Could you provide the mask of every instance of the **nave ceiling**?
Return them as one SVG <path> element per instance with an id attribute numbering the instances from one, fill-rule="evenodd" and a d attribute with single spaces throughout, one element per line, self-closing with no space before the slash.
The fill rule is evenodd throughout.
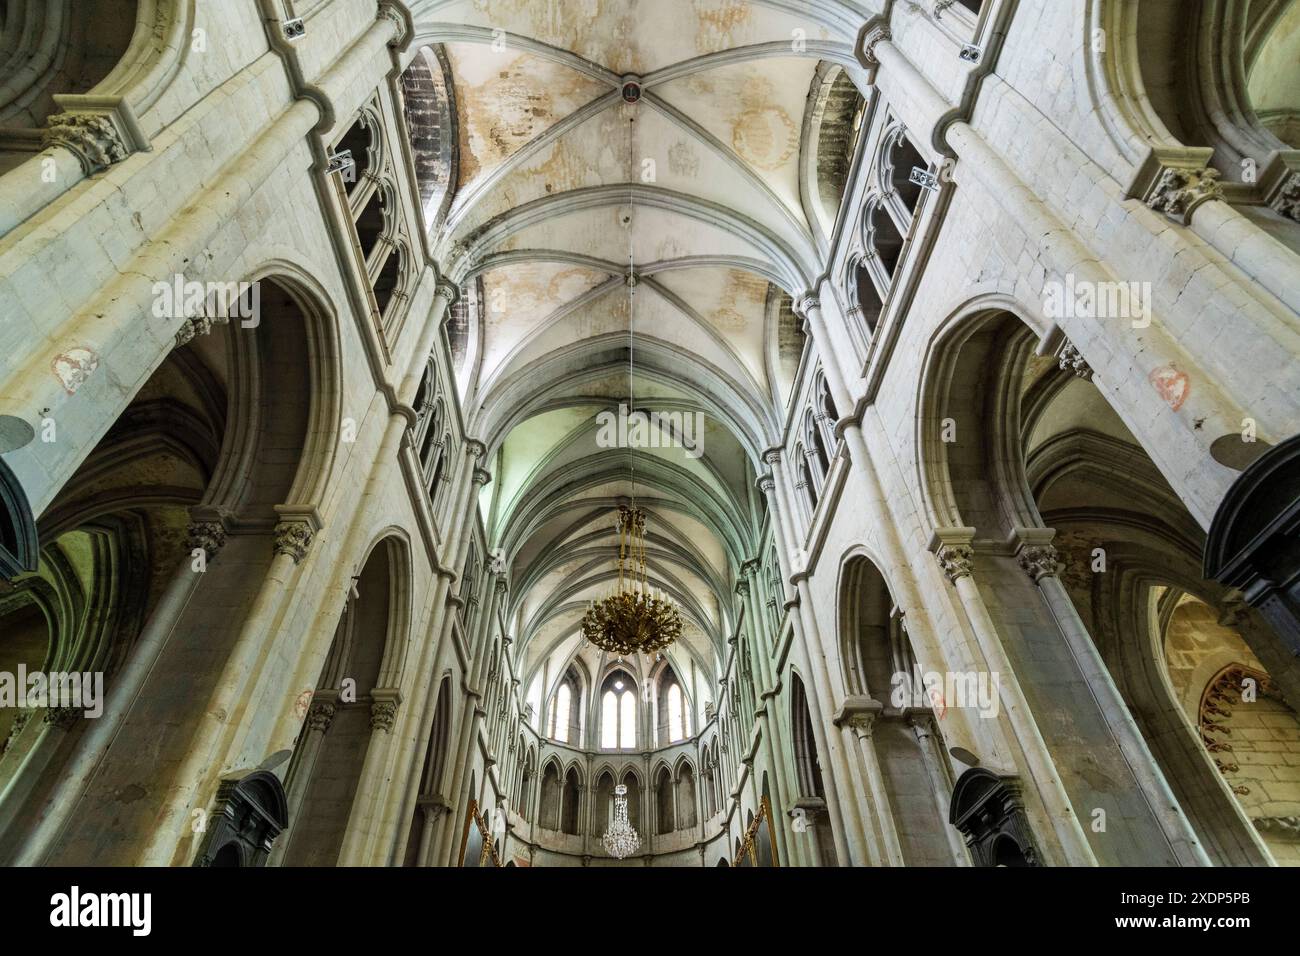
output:
<path id="1" fill-rule="evenodd" d="M 486 441 L 493 480 L 479 499 L 491 539 L 506 555 L 523 677 L 530 682 L 544 659 L 578 651 L 577 625 L 589 601 L 605 595 L 617 570 L 613 511 L 633 492 L 649 513 L 648 558 L 652 583 L 677 598 L 687 618 L 686 635 L 669 657 L 680 671 L 695 665 L 716 680 L 734 627 L 732 586 L 742 561 L 754 556 L 764 505 L 754 482 L 763 449 L 778 441 L 804 341 L 790 301 L 812 285 L 827 247 L 827 211 L 817 205 L 814 110 L 837 75 L 865 86 L 851 46 L 862 12 L 846 4 L 701 0 L 546 2 L 531 0 L 430 0 L 411 4 L 419 47 L 439 50 L 456 118 L 456 184 L 445 217 L 433 240 L 439 258 L 467 295 L 470 372 L 459 381 L 470 431 Z M 702 454 L 694 458 L 681 448 L 608 448 L 597 445 L 598 416 L 627 401 L 630 383 L 638 410 L 702 415 Z M 629 254 L 635 279 L 635 376 L 629 376 Z M 640 85 L 639 101 L 624 103 L 623 84 L 631 77 Z"/>

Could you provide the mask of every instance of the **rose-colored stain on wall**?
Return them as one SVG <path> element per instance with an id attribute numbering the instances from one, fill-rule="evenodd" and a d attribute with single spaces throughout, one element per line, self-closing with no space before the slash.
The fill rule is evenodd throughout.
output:
<path id="1" fill-rule="evenodd" d="M 1156 369 L 1151 372 L 1148 379 L 1172 410 L 1177 411 L 1182 407 L 1191 391 L 1189 376 L 1174 365 L 1170 364 Z"/>
<path id="2" fill-rule="evenodd" d="M 69 395 L 73 395 L 99 365 L 99 356 L 93 350 L 83 347 L 74 347 L 55 356 L 51 363 L 51 368 L 55 376 Z"/>

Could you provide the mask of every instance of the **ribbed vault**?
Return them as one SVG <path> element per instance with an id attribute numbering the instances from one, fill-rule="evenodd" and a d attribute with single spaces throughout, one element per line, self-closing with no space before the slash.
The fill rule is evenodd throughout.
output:
<path id="1" fill-rule="evenodd" d="M 648 556 L 653 584 L 677 598 L 688 620 L 685 637 L 668 657 L 678 673 L 695 672 L 714 682 L 734 624 L 732 587 L 741 563 L 753 556 L 763 503 L 754 485 L 763 449 L 777 443 L 802 345 L 789 302 L 814 284 L 820 266 L 819 188 L 809 185 L 808 143 L 820 135 L 828 69 L 863 86 L 851 44 L 864 10 L 839 2 L 700 0 L 540 2 L 533 0 L 428 0 L 411 4 L 417 27 L 412 52 L 433 48 L 446 68 L 457 133 L 456 188 L 445 215 L 429 223 L 431 242 L 450 275 L 474 299 L 468 336 L 475 367 L 458 382 L 471 432 L 483 439 L 493 480 L 479 501 L 491 541 L 507 565 L 514 633 L 526 687 L 548 659 L 552 685 L 581 651 L 577 625 L 588 602 L 605 594 L 617 572 L 613 511 L 633 495 L 649 512 Z M 662 428 L 649 442 L 669 447 L 609 447 L 600 425 L 632 392 L 637 410 L 675 417 L 691 441 Z M 638 86 L 630 104 L 624 94 L 629 80 Z"/>

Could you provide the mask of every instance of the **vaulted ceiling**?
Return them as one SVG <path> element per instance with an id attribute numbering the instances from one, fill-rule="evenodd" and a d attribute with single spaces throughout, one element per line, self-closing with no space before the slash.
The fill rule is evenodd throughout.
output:
<path id="1" fill-rule="evenodd" d="M 673 656 L 681 671 L 691 659 L 715 679 L 733 626 L 731 590 L 741 562 L 754 556 L 764 506 L 754 484 L 762 450 L 777 442 L 803 345 L 789 299 L 812 285 L 824 262 L 826 210 L 815 210 L 814 103 L 824 104 L 829 71 L 864 85 L 851 48 L 865 11 L 840 2 L 705 0 L 428 0 L 412 3 L 419 46 L 439 46 L 452 88 L 458 150 L 456 191 L 433 239 L 440 261 L 473 301 L 469 351 L 475 371 L 461 382 L 470 431 L 486 440 L 493 479 L 480 501 L 492 543 L 505 551 L 525 679 L 546 656 L 577 652 L 577 625 L 588 602 L 605 594 L 616 571 L 613 511 L 633 493 L 650 514 L 648 541 L 652 582 L 677 597 L 690 623 Z M 701 455 L 682 448 L 612 449 L 598 444 L 597 414 L 627 401 L 631 389 L 639 410 L 702 415 Z M 639 85 L 639 100 L 627 104 L 622 91 L 629 78 Z"/>

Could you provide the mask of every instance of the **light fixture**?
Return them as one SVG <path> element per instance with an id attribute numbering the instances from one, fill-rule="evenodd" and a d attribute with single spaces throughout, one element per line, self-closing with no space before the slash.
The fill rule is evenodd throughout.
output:
<path id="1" fill-rule="evenodd" d="M 615 591 L 601 600 L 590 604 L 581 622 L 582 635 L 587 642 L 607 652 L 622 656 L 634 653 L 652 655 L 677 639 L 682 632 L 682 619 L 676 603 L 666 595 L 649 587 L 647 580 L 644 539 L 647 514 L 636 506 L 635 455 L 629 442 L 629 476 L 631 488 L 631 505 L 620 505 L 616 527 L 619 535 L 618 585 Z M 636 291 L 635 250 L 632 233 L 635 193 L 633 182 L 634 146 L 629 125 L 629 168 L 628 261 L 629 315 L 629 387 L 628 408 L 635 411 L 635 303 Z"/>
<path id="2" fill-rule="evenodd" d="M 627 787 L 620 783 L 614 789 L 614 820 L 603 836 L 602 842 L 609 855 L 617 859 L 622 860 L 636 852 L 641 843 L 639 835 L 629 822 L 626 797 Z"/>
<path id="3" fill-rule="evenodd" d="M 618 583 L 615 592 L 601 600 L 590 604 L 581 622 L 582 636 L 590 643 L 607 652 L 622 655 L 637 653 L 653 654 L 676 640 L 682 632 L 682 620 L 675 602 L 648 586 L 644 553 L 645 514 L 637 507 L 620 506 L 618 524 L 620 538 Z"/>

